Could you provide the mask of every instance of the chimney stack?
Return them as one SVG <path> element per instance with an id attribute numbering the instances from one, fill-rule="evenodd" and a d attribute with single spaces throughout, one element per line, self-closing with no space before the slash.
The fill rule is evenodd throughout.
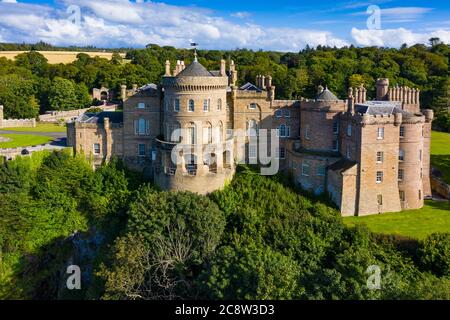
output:
<path id="1" fill-rule="evenodd" d="M 220 62 L 220 75 L 223 76 L 221 77 L 226 76 L 226 63 L 224 59 L 223 58 Z"/>
<path id="2" fill-rule="evenodd" d="M 168 60 L 166 60 L 165 67 L 165 76 L 171 76 L 170 67 L 170 61 Z"/>

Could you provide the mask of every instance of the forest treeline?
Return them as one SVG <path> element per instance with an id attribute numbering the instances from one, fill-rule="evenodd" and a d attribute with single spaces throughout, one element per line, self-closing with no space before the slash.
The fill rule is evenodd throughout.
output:
<path id="1" fill-rule="evenodd" d="M 436 233 L 421 241 L 374 234 L 364 227 L 347 228 L 338 212 L 323 199 L 312 199 L 291 185 L 288 178 L 281 176 L 265 177 L 247 167 L 241 167 L 232 182 L 223 190 L 204 196 L 186 192 L 163 192 L 124 168 L 120 161 L 114 160 L 94 171 L 90 162 L 81 155 L 74 155 L 68 151 L 34 153 L 31 157 L 15 159 L 0 166 L 0 299 L 286 299 L 450 299 L 450 233 Z M 66 271 L 68 265 L 78 265 L 82 272 L 82 290 L 67 290 L 66 281 L 69 276 Z M 379 290 L 367 285 L 373 266 L 380 269 L 381 280 Z"/>
<path id="2" fill-rule="evenodd" d="M 435 41 L 430 46 L 419 44 L 409 47 L 404 44 L 401 48 L 355 47 L 332 48 L 320 46 L 313 48 L 308 47 L 296 53 L 288 53 L 239 49 L 231 51 L 211 50 L 199 50 L 199 61 L 209 69 L 219 69 L 220 59 L 234 60 L 238 68 L 238 84 L 253 83 L 257 74 L 267 74 L 273 77 L 277 98 L 284 99 L 313 98 L 318 85 L 325 85 L 341 98 L 346 98 L 348 87 L 363 84 L 367 87 L 369 99 L 375 96 L 375 82 L 377 78 L 388 77 L 392 85 L 407 85 L 421 90 L 421 106 L 434 109 L 438 118 L 435 124 L 443 130 L 449 129 L 450 123 L 448 115 L 450 82 L 449 77 L 449 64 L 450 46 Z M 0 57 L 0 104 L 5 105 L 5 116 L 19 118 L 34 117 L 40 112 L 51 110 L 64 110 L 85 107 L 91 104 L 89 93 L 96 87 L 106 86 L 120 92 L 119 88 L 122 83 L 131 86 L 135 84 L 159 83 L 164 71 L 165 60 L 170 60 L 173 67 L 177 60 L 185 60 L 188 64 L 193 58 L 192 50 L 150 44 L 145 49 L 123 49 L 126 54 L 125 62 L 116 51 L 112 60 L 80 54 L 77 60 L 68 64 L 51 64 L 35 50 L 53 49 L 50 45 L 39 43 L 35 45 L 15 45 L 1 44 L 0 49 L 17 49 L 32 50 L 18 56 L 14 62 Z"/>

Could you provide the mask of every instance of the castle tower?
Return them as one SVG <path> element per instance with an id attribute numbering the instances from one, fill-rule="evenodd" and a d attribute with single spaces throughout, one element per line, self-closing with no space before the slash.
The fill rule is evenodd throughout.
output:
<path id="1" fill-rule="evenodd" d="M 157 157 L 154 170 L 156 184 L 164 190 L 187 190 L 201 194 L 206 194 L 223 187 L 226 181 L 232 178 L 234 171 L 233 138 L 227 139 L 226 133 L 227 117 L 226 105 L 228 78 L 224 71 L 224 61 L 221 62 L 221 69 L 218 75 L 210 72 L 195 59 L 191 64 L 182 70 L 179 62 L 173 77 L 163 77 L 162 85 L 164 92 L 162 124 L 162 134 L 157 140 Z M 234 63 L 230 66 L 231 72 L 231 82 L 233 83 L 235 75 Z"/>

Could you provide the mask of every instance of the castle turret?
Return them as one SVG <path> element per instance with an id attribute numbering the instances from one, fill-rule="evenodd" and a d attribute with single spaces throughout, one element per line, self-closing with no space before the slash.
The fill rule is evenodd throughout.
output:
<path id="1" fill-rule="evenodd" d="M 121 85 L 121 97 L 124 102 L 127 98 L 127 89 L 126 85 Z"/>
<path id="2" fill-rule="evenodd" d="M 384 100 L 388 97 L 387 96 L 389 85 L 389 79 L 385 78 L 381 78 L 377 80 L 376 85 L 376 100 Z"/>
<path id="3" fill-rule="evenodd" d="M 226 62 L 223 58 L 220 62 L 220 76 L 226 76 Z"/>

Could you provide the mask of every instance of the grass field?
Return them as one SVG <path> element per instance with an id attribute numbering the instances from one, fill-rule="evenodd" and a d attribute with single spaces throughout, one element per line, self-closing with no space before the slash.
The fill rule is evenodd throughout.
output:
<path id="1" fill-rule="evenodd" d="M 12 134 L 3 134 L 0 136 L 5 137 L 11 139 L 11 141 L 5 142 L 0 143 L 0 148 L 9 148 L 24 147 L 43 144 L 49 142 L 53 140 L 51 137 L 46 136 L 34 135 Z"/>
<path id="2" fill-rule="evenodd" d="M 450 133 L 436 132 L 432 131 L 431 150 L 431 164 L 442 172 L 444 181 L 450 184 Z"/>
<path id="3" fill-rule="evenodd" d="M 38 122 L 34 128 L 32 127 L 27 127 L 7 128 L 2 128 L 1 130 L 13 131 L 22 132 L 43 132 L 47 133 L 52 132 L 66 132 L 66 128 L 65 126 L 61 126 L 57 124 L 51 123 L 40 123 Z"/>
<path id="4" fill-rule="evenodd" d="M 436 201 L 426 201 L 426 205 L 422 209 L 405 211 L 396 213 L 386 213 L 361 217 L 347 217 L 343 218 L 344 223 L 349 226 L 357 224 L 364 224 L 372 231 L 376 233 L 387 234 L 394 234 L 408 237 L 416 239 L 422 239 L 435 232 L 450 232 L 450 203 L 447 201 L 440 202 Z"/>

